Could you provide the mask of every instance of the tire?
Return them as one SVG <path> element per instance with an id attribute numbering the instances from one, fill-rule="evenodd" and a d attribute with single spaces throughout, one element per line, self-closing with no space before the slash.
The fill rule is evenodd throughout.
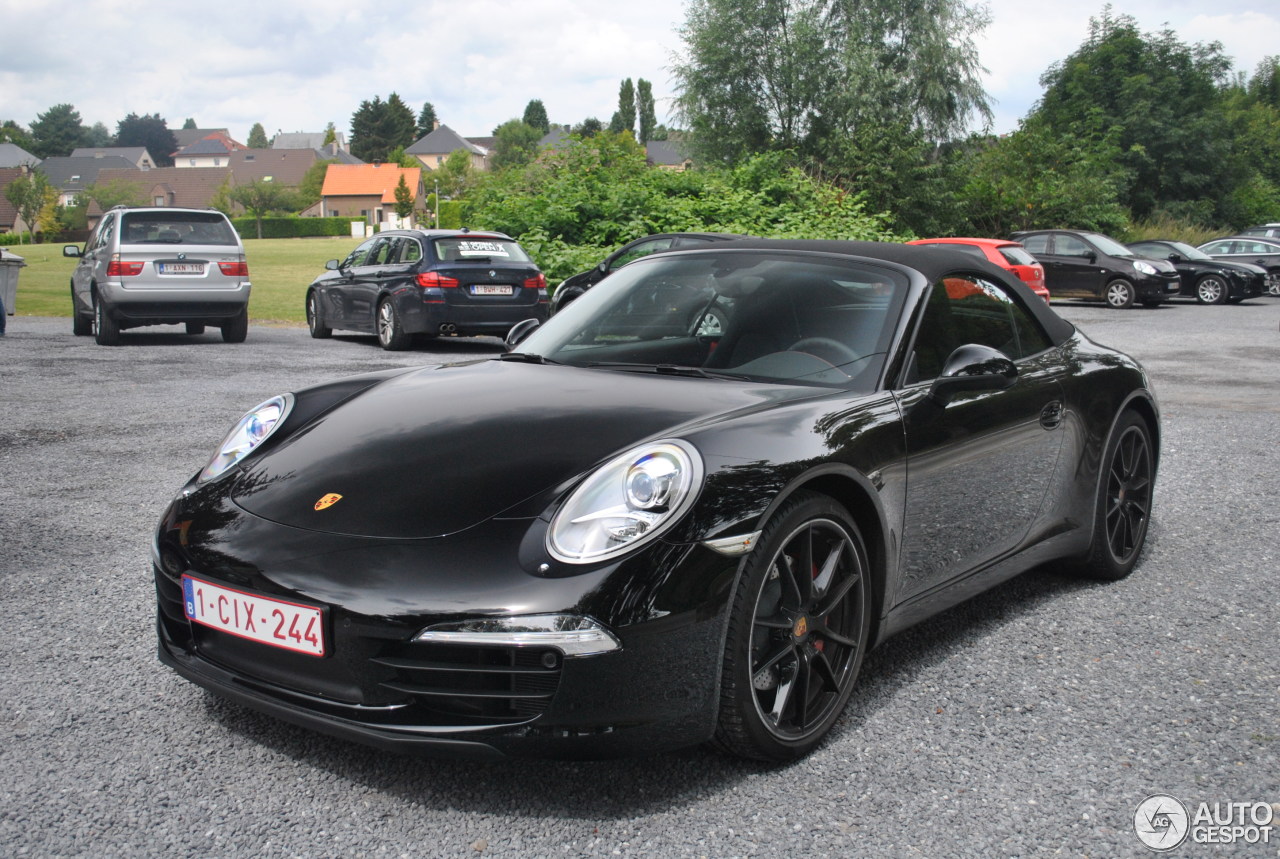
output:
<path id="1" fill-rule="evenodd" d="M 120 330 L 118 324 L 108 314 L 103 304 L 95 293 L 93 300 L 94 312 L 92 327 L 96 344 L 104 346 L 117 346 L 120 341 Z"/>
<path id="2" fill-rule="evenodd" d="M 1128 281 L 1122 278 L 1115 278 L 1107 283 L 1103 293 L 1104 299 L 1108 306 L 1117 309 L 1126 309 L 1132 307 L 1136 296 L 1133 285 Z"/>
<path id="3" fill-rule="evenodd" d="M 1267 293 L 1272 296 L 1280 297 L 1280 273 L 1272 273 L 1268 278 L 1268 284 Z"/>
<path id="4" fill-rule="evenodd" d="M 696 336 L 703 337 L 717 338 L 722 337 L 727 323 L 727 319 L 724 313 L 718 308 L 713 307 L 708 310 L 701 320 L 695 333 Z"/>
<path id="5" fill-rule="evenodd" d="M 869 600 L 869 565 L 860 533 L 844 508 L 827 496 L 802 491 L 786 502 L 771 519 L 743 569 L 733 595 L 723 662 L 718 722 L 713 742 L 722 750 L 740 757 L 778 761 L 800 758 L 822 742 L 849 699 L 866 651 L 871 615 Z"/>
<path id="6" fill-rule="evenodd" d="M 413 337 L 405 331 L 393 303 L 390 299 L 384 298 L 377 306 L 376 325 L 378 340 L 384 350 L 393 351 L 401 351 L 407 349 Z"/>
<path id="7" fill-rule="evenodd" d="M 247 337 L 248 325 L 247 305 L 236 315 L 224 321 L 220 327 L 223 341 L 227 343 L 243 343 Z"/>
<path id="8" fill-rule="evenodd" d="M 200 335 L 205 333 L 206 329 L 206 325 L 203 323 L 187 322 L 185 325 L 186 334 L 191 335 Z"/>
<path id="9" fill-rule="evenodd" d="M 1155 471 L 1150 431 L 1144 419 L 1132 411 L 1126 411 L 1119 418 L 1106 449 L 1095 502 L 1093 539 L 1088 553 L 1077 569 L 1078 573 L 1090 578 L 1113 581 L 1125 578 L 1132 570 L 1144 546 L 1149 524 Z"/>
<path id="10" fill-rule="evenodd" d="M 323 321 L 317 297 L 314 291 L 308 293 L 306 300 L 306 317 L 310 335 L 313 339 L 329 339 L 332 335 L 332 329 L 323 325 Z"/>
<path id="11" fill-rule="evenodd" d="M 1197 281 L 1195 289 L 1197 301 L 1202 304 L 1222 304 L 1227 302 L 1229 298 L 1229 288 L 1224 279 L 1217 275 L 1208 274 L 1204 276 Z"/>
<path id="12" fill-rule="evenodd" d="M 88 336 L 93 334 L 93 314 L 91 313 L 87 316 L 79 311 L 76 300 L 74 282 L 72 282 L 70 287 L 71 293 L 72 313 L 73 311 L 72 321 L 73 335 L 78 336 Z"/>

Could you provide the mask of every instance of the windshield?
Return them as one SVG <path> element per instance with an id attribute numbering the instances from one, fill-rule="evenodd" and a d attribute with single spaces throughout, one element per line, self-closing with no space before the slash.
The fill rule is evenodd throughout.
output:
<path id="1" fill-rule="evenodd" d="M 787 382 L 831 386 L 875 386 L 909 283 L 904 275 L 873 264 L 781 252 L 741 251 L 701 251 L 638 259 L 568 305 L 518 347 L 518 352 L 558 363 L 616 371 Z"/>
<path id="2" fill-rule="evenodd" d="M 1098 250 L 1107 255 L 1116 257 L 1129 258 L 1137 256 L 1133 251 L 1123 245 L 1108 237 L 1100 234 L 1087 233 L 1083 235 L 1093 243 Z"/>
<path id="3" fill-rule="evenodd" d="M 162 244 L 237 245 L 237 238 L 226 218 L 218 212 L 166 212 L 145 211 L 124 213 L 121 219 L 122 242 L 129 244 Z"/>
<path id="4" fill-rule="evenodd" d="M 1185 259 L 1192 260 L 1212 261 L 1212 258 L 1199 249 L 1182 242 L 1170 242 L 1169 245 L 1173 250 L 1182 255 Z"/>
<path id="5" fill-rule="evenodd" d="M 434 241 L 438 258 L 443 261 L 529 262 L 530 258 L 514 240 L 485 236 L 457 236 L 459 237 L 439 238 Z"/>

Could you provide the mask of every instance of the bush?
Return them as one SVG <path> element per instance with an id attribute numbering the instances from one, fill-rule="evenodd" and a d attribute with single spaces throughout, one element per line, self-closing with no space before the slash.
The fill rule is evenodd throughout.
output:
<path id="1" fill-rule="evenodd" d="M 266 217 L 262 219 L 262 238 L 273 238 L 323 237 L 330 236 L 349 237 L 351 233 L 351 223 L 362 222 L 359 218 L 341 217 L 303 218 L 295 216 L 291 217 Z M 240 217 L 232 219 L 232 224 L 243 239 L 257 239 L 257 220 L 252 217 Z"/>
<path id="2" fill-rule="evenodd" d="M 11 232 L 9 233 L 0 233 L 0 246 L 15 246 L 21 244 L 32 244 L 32 236 L 28 233 L 17 233 Z"/>

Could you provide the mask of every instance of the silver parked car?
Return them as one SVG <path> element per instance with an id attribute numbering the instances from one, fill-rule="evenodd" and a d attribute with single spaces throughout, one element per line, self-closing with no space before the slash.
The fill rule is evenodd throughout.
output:
<path id="1" fill-rule="evenodd" d="M 250 284 L 243 243 L 224 213 L 211 209 L 117 206 L 104 214 L 85 247 L 65 245 L 63 255 L 80 259 L 71 277 L 74 334 L 94 335 L 99 345 L 117 345 L 123 329 L 159 324 L 185 324 L 188 334 L 203 334 L 206 325 L 220 327 L 223 340 L 230 343 L 244 342 L 247 334 Z"/>

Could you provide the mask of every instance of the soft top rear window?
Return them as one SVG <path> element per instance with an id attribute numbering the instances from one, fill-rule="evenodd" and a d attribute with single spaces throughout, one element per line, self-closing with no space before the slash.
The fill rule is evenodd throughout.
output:
<path id="1" fill-rule="evenodd" d="M 162 244 L 221 245 L 238 246 L 238 239 L 226 218 L 218 212 L 175 212 L 150 211 L 146 212 L 125 212 L 121 218 L 121 242 L 127 244 Z"/>
<path id="2" fill-rule="evenodd" d="M 443 261 L 530 262 L 530 258 L 516 242 L 510 239 L 476 236 L 460 236 L 434 239 L 437 257 Z"/>

